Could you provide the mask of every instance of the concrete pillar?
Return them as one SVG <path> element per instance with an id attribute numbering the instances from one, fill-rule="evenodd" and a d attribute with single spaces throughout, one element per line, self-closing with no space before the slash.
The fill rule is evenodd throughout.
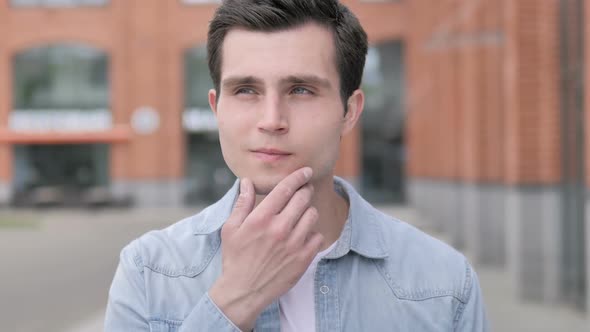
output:
<path id="1" fill-rule="evenodd" d="M 559 45 L 558 27 L 559 1 L 540 2 L 533 0 L 512 1 L 506 0 L 504 4 L 504 26 L 506 41 L 504 52 L 504 118 L 505 154 L 504 167 L 507 192 L 506 202 L 507 266 L 512 279 L 515 293 L 526 299 L 532 299 L 550 303 L 558 300 L 560 292 L 561 218 L 561 196 L 560 189 L 561 175 L 560 124 Z"/>
<path id="2" fill-rule="evenodd" d="M 12 188 L 10 184 L 4 181 L 0 181 L 0 207 L 8 205 L 11 201 L 12 195 Z"/>
<path id="3" fill-rule="evenodd" d="M 504 186 L 496 185 L 474 184 L 466 183 L 461 186 L 460 203 L 460 217 L 463 221 L 464 228 L 465 247 L 467 252 L 473 257 L 474 261 L 478 263 L 498 266 L 502 266 L 505 261 L 505 232 L 504 199 Z"/>
<path id="4" fill-rule="evenodd" d="M 590 191 L 586 195 L 586 201 L 585 214 L 586 212 L 585 221 L 586 221 L 585 226 L 585 230 L 586 260 L 586 311 L 588 320 L 590 321 Z"/>
<path id="5" fill-rule="evenodd" d="M 456 248 L 463 248 L 465 239 L 463 220 L 459 214 L 461 201 L 460 190 L 460 184 L 454 182 L 448 181 L 431 180 L 415 178 L 411 178 L 407 180 L 407 187 L 410 204 L 425 218 L 428 225 L 437 231 L 446 233 L 449 237 L 452 245 Z"/>
<path id="6" fill-rule="evenodd" d="M 560 281 L 562 237 L 561 226 L 561 196 L 559 187 L 543 186 L 514 186 L 506 189 L 506 219 L 507 249 L 507 266 L 511 274 L 515 293 L 525 300 L 536 300 L 548 303 L 554 303 L 560 300 Z"/>

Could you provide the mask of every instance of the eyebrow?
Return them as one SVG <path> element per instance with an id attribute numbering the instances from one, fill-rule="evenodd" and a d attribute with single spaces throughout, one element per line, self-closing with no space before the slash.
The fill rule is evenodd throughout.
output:
<path id="1" fill-rule="evenodd" d="M 231 87 L 241 85 L 260 85 L 262 84 L 262 80 L 253 76 L 232 76 L 234 77 L 229 77 L 223 80 L 221 85 L 227 88 L 227 87 Z"/>
<path id="2" fill-rule="evenodd" d="M 331 84 L 329 80 L 315 75 L 292 75 L 280 80 L 281 84 L 307 84 L 316 85 L 327 89 L 331 88 Z"/>
<path id="3" fill-rule="evenodd" d="M 332 87 L 332 86 L 329 80 L 315 75 L 310 75 L 304 74 L 302 75 L 291 75 L 284 78 L 280 79 L 280 84 L 307 84 L 316 85 L 328 89 Z M 263 80 L 254 76 L 230 76 L 232 77 L 225 78 L 222 82 L 222 86 L 227 87 L 225 88 L 241 85 L 263 85 Z"/>

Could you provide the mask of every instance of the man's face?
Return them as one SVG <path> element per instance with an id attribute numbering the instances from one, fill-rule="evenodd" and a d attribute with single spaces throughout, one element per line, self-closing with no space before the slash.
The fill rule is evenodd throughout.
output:
<path id="1" fill-rule="evenodd" d="M 339 90 L 340 84 L 336 66 L 333 37 L 329 29 L 311 23 L 293 29 L 269 33 L 234 29 L 228 33 L 223 44 L 220 96 L 216 105 L 216 94 L 214 90 L 209 91 L 209 101 L 218 121 L 220 141 L 224 159 L 232 171 L 240 178 L 246 177 L 252 180 L 258 194 L 268 194 L 285 176 L 302 167 L 307 166 L 313 168 L 315 181 L 332 177 L 334 165 L 338 155 L 341 136 L 352 128 L 362 110 L 362 95 L 360 91 L 355 92 L 351 108 L 346 116 Z"/>

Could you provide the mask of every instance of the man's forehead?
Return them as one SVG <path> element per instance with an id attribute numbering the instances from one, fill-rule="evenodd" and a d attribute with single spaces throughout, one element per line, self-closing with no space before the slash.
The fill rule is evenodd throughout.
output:
<path id="1" fill-rule="evenodd" d="M 294 33 L 304 32 L 311 29 L 316 30 L 321 30 L 332 35 L 332 31 L 325 25 L 318 22 L 312 21 L 307 21 L 287 27 L 278 27 L 274 29 L 251 29 L 246 27 L 240 26 L 236 26 L 229 29 L 226 34 L 226 41 L 227 37 L 233 34 L 247 34 L 258 35 L 263 37 L 267 37 L 275 35 L 287 34 Z"/>
<path id="2" fill-rule="evenodd" d="M 333 42 L 333 35 L 326 27 L 313 23 L 307 23 L 297 27 L 269 32 L 263 31 L 256 31 L 239 28 L 231 29 L 226 36 L 221 51 L 222 59 L 221 64 L 222 80 L 228 77 L 267 76 L 261 73 L 272 74 L 276 80 L 285 80 L 289 77 L 305 77 L 318 76 L 325 79 L 337 73 L 336 66 L 335 46 Z"/>

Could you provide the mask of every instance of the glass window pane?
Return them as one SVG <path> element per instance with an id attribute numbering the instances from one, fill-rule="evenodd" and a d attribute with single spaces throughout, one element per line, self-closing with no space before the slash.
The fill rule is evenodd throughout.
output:
<path id="1" fill-rule="evenodd" d="M 108 71 L 108 60 L 106 54 L 93 48 L 79 45 L 58 45 L 31 49 L 16 55 L 13 60 L 14 72 L 13 109 L 107 109 L 109 104 Z"/>
<path id="2" fill-rule="evenodd" d="M 391 41 L 371 47 L 368 54 L 363 79 L 363 89 L 366 95 L 365 111 L 361 120 L 363 128 L 362 148 L 363 154 L 363 170 L 362 181 L 363 191 L 367 199 L 375 203 L 382 203 L 403 202 L 404 198 L 403 180 L 404 162 L 403 128 L 404 124 L 404 97 L 403 58 L 403 46 L 401 42 Z"/>
<path id="3" fill-rule="evenodd" d="M 186 183 L 186 203 L 195 203 L 212 202 L 220 198 L 227 189 L 233 184 L 235 177 L 224 162 L 218 138 L 216 119 L 208 104 L 208 91 L 214 86 L 209 74 L 205 47 L 197 47 L 186 51 L 185 56 L 185 111 L 183 115 L 183 123 L 187 134 Z"/>
<path id="4" fill-rule="evenodd" d="M 209 108 L 208 101 L 208 90 L 213 87 L 213 83 L 210 77 L 208 68 L 206 47 L 203 46 L 190 49 L 185 54 L 185 105 L 190 108 Z"/>

